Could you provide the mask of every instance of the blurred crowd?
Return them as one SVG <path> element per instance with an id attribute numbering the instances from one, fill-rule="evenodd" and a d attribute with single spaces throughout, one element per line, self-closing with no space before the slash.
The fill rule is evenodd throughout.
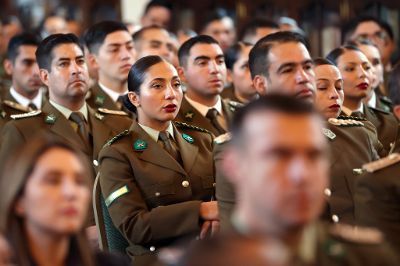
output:
<path id="1" fill-rule="evenodd" d="M 145 7 L 139 24 L 105 20 L 83 28 L 80 23 L 55 15 L 47 16 L 36 31 L 26 31 L 16 17 L 5 18 L 0 25 L 0 189 L 0 265 L 261 265 L 287 266 L 292 265 L 400 265 L 400 131 L 400 65 L 393 60 L 397 48 L 394 31 L 388 22 L 372 16 L 357 16 L 342 26 L 342 44 L 323 57 L 314 58 L 310 55 L 307 35 L 291 17 L 281 17 L 276 21 L 265 18 L 252 18 L 239 32 L 232 17 L 222 8 L 207 11 L 199 31 L 187 30 L 170 31 L 172 4 L 161 0 L 152 0 Z"/>

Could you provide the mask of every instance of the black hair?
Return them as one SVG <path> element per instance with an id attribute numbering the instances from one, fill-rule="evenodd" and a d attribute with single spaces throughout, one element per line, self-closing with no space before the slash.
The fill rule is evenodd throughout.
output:
<path id="1" fill-rule="evenodd" d="M 54 34 L 49 36 L 41 41 L 36 52 L 36 58 L 40 69 L 45 69 L 51 72 L 51 63 L 53 59 L 53 50 L 58 46 L 64 44 L 76 44 L 81 50 L 84 55 L 84 49 L 79 40 L 77 36 L 71 33 L 66 34 Z"/>
<path id="2" fill-rule="evenodd" d="M 99 48 L 103 43 L 106 37 L 110 34 L 117 31 L 124 31 L 129 32 L 127 28 L 122 22 L 114 21 L 104 21 L 97 23 L 92 26 L 86 31 L 84 35 L 84 39 L 86 46 L 90 52 L 91 53 L 97 53 Z"/>
<path id="3" fill-rule="evenodd" d="M 151 0 L 146 6 L 144 10 L 144 15 L 147 14 L 150 9 L 154 7 L 163 7 L 169 10 L 170 11 L 172 11 L 173 6 L 171 1 L 165 0 Z"/>
<path id="4" fill-rule="evenodd" d="M 204 18 L 199 28 L 201 33 L 211 22 L 221 20 L 226 17 L 232 19 L 233 22 L 233 20 L 232 18 L 225 9 L 221 8 L 217 8 L 210 11 L 204 15 Z"/>
<path id="5" fill-rule="evenodd" d="M 227 69 L 233 70 L 234 65 L 238 59 L 240 55 L 240 54 L 245 47 L 252 46 L 252 44 L 251 43 L 243 42 L 238 42 L 232 46 L 226 51 L 224 55 L 225 59 L 225 62 Z"/>
<path id="6" fill-rule="evenodd" d="M 245 121 L 251 114 L 264 111 L 272 111 L 286 114 L 297 115 L 316 115 L 320 116 L 311 103 L 305 101 L 291 96 L 279 94 L 270 94 L 262 97 L 250 102 L 246 105 L 236 111 L 231 122 L 230 127 L 232 138 L 233 143 L 237 145 L 241 145 L 243 141 L 243 125 Z M 267 123 L 269 121 L 264 121 Z"/>
<path id="7" fill-rule="evenodd" d="M 373 16 L 365 15 L 354 18 L 354 19 L 351 20 L 342 27 L 342 42 L 345 43 L 349 41 L 351 36 L 359 25 L 360 24 L 364 22 L 368 22 L 370 21 L 374 22 L 381 27 L 385 27 L 383 25 L 383 21 Z M 386 33 L 390 34 L 389 32 Z"/>
<path id="8" fill-rule="evenodd" d="M 317 58 L 313 59 L 314 66 L 328 65 L 337 66 L 334 63 L 329 60 L 328 59 L 319 57 L 320 58 Z"/>
<path id="9" fill-rule="evenodd" d="M 246 24 L 245 24 L 241 32 L 240 37 L 241 40 L 243 40 L 248 36 L 257 34 L 256 33 L 257 29 L 262 28 L 266 28 L 279 29 L 279 25 L 275 22 L 271 20 L 260 18 L 256 18 L 251 20 Z"/>
<path id="10" fill-rule="evenodd" d="M 393 104 L 393 106 L 400 105 L 400 63 L 397 63 L 392 69 L 389 76 L 388 81 L 388 88 L 390 99 L 392 100 Z"/>
<path id="11" fill-rule="evenodd" d="M 39 37 L 36 35 L 32 33 L 24 32 L 25 33 L 18 34 L 12 37 L 9 42 L 8 44 L 7 53 L 7 58 L 14 63 L 16 58 L 18 55 L 20 46 L 28 45 L 35 46 L 39 46 L 40 41 L 41 41 Z"/>
<path id="12" fill-rule="evenodd" d="M 358 47 L 351 45 L 345 45 L 334 49 L 330 52 L 328 54 L 325 58 L 337 65 L 338 62 L 337 61 L 339 57 L 347 51 L 356 51 L 361 52 L 361 51 Z"/>
<path id="13" fill-rule="evenodd" d="M 381 21 L 380 25 L 383 30 L 387 33 L 389 38 L 393 41 L 394 39 L 394 35 L 392 26 L 387 22 L 385 21 Z"/>
<path id="14" fill-rule="evenodd" d="M 249 54 L 249 67 L 251 74 L 252 79 L 257 75 L 262 75 L 268 78 L 269 60 L 269 53 L 274 44 L 279 44 L 293 42 L 303 44 L 308 50 L 308 44 L 305 38 L 301 34 L 293 32 L 286 31 L 276 32 L 277 33 L 270 34 L 260 39 L 254 46 L 251 50 Z"/>
<path id="15" fill-rule="evenodd" d="M 197 44 L 215 44 L 219 45 L 218 41 L 216 41 L 213 37 L 206 35 L 199 35 L 189 39 L 182 44 L 178 51 L 178 54 L 179 62 L 182 67 L 186 67 L 188 56 L 189 58 L 191 48 Z"/>
<path id="16" fill-rule="evenodd" d="M 156 55 L 146 56 L 141 58 L 135 62 L 132 66 L 129 72 L 127 80 L 129 92 L 134 92 L 138 95 L 140 95 L 140 87 L 144 81 L 147 72 L 149 68 L 161 62 L 168 62 L 161 57 Z M 135 113 L 136 113 L 136 108 L 130 101 L 127 94 L 124 97 L 123 102 L 126 108 Z"/>
<path id="17" fill-rule="evenodd" d="M 159 30 L 163 30 L 169 33 L 165 28 L 157 25 L 153 25 L 145 27 L 144 27 L 132 34 L 133 41 L 136 43 L 140 41 L 142 37 L 143 34 L 148 30 L 152 30 L 154 29 Z"/>

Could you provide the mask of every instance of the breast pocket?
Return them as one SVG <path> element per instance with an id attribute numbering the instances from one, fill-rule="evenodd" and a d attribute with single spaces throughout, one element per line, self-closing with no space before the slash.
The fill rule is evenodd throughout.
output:
<path id="1" fill-rule="evenodd" d="M 150 209 L 156 207 L 170 204 L 174 201 L 177 189 L 176 187 L 177 186 L 172 183 L 168 184 L 157 184 L 145 187 L 143 190 L 143 192 L 145 196 L 146 203 Z"/>

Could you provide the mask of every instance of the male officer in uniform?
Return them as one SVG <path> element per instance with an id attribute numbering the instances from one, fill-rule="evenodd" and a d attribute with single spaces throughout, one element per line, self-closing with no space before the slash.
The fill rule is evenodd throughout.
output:
<path id="1" fill-rule="evenodd" d="M 103 21 L 92 26 L 85 34 L 85 42 L 90 53 L 89 57 L 92 64 L 98 68 L 98 83 L 92 87 L 90 93 L 87 98 L 87 103 L 93 108 L 105 108 L 113 110 L 125 110 L 122 100 L 128 90 L 127 83 L 128 74 L 131 67 L 135 60 L 136 53 L 131 35 L 125 25 L 119 22 L 113 21 Z"/>
<path id="2" fill-rule="evenodd" d="M 231 145 L 226 151 L 223 166 L 227 177 L 233 183 L 238 199 L 231 219 L 235 233 L 247 236 L 258 236 L 279 241 L 288 248 L 294 263 L 302 262 L 308 265 L 396 265 L 398 262 L 393 251 L 386 246 L 379 231 L 342 225 L 327 226 L 316 222 L 324 204 L 324 190 L 328 182 L 329 159 L 328 146 L 322 131 L 324 123 L 319 114 L 311 105 L 289 96 L 269 95 L 252 102 L 236 112 L 232 122 L 232 134 Z"/>
<path id="3" fill-rule="evenodd" d="M 187 88 L 182 103 L 180 110 L 176 119 L 177 121 L 184 122 L 195 125 L 208 130 L 216 136 L 226 133 L 228 124 L 234 112 L 240 105 L 239 103 L 227 100 L 223 100 L 220 96 L 225 84 L 227 72 L 223 53 L 217 41 L 211 37 L 206 35 L 200 35 L 190 39 L 182 44 L 178 52 L 180 66 L 179 73 Z"/>
<path id="4" fill-rule="evenodd" d="M 19 115 L 12 116 L 13 120 L 9 121 L 2 129 L 1 139 L 0 160 L 3 168 L 6 161 L 12 151 L 18 148 L 23 148 L 25 143 L 29 141 L 36 134 L 43 131 L 49 132 L 60 137 L 83 152 L 93 161 L 94 167 L 98 166 L 97 157 L 100 150 L 107 140 L 130 126 L 131 120 L 127 118 L 125 114 L 117 111 L 103 110 L 97 112 L 88 106 L 85 101 L 85 97 L 88 90 L 88 72 L 84 57 L 84 53 L 77 37 L 72 34 L 56 34 L 48 37 L 41 42 L 36 52 L 36 57 L 40 70 L 40 78 L 49 89 L 49 101 L 45 103 L 41 110 Z"/>
<path id="5" fill-rule="evenodd" d="M 39 74 L 39 69 L 36 61 L 35 52 L 39 44 L 40 40 L 37 36 L 29 33 L 22 33 L 15 36 L 10 40 L 7 51 L 7 57 L 5 60 L 4 64 L 6 72 L 12 77 L 12 86 L 9 88 L 5 88 L 2 97 L 0 120 L 0 124 L 2 125 L 11 119 L 10 115 L 25 113 L 34 110 L 40 109 L 46 99 L 45 93 L 42 88 L 43 84 L 40 79 Z"/>

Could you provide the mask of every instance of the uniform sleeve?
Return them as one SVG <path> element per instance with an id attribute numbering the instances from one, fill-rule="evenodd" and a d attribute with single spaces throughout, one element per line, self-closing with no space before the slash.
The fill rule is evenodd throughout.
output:
<path id="1" fill-rule="evenodd" d="M 160 206 L 149 210 L 141 193 L 136 183 L 134 175 L 128 157 L 112 147 L 108 146 L 103 149 L 100 154 L 100 183 L 103 196 L 106 200 L 109 212 L 114 224 L 130 242 L 141 245 L 157 244 L 159 241 L 163 241 L 199 231 L 199 210 L 201 201 L 188 201 L 164 206 Z M 107 202 L 111 198 L 115 199 L 111 202 Z"/>
<path id="2" fill-rule="evenodd" d="M 11 122 L 6 123 L 2 129 L 1 131 L 0 148 L 0 169 L 2 172 L 4 168 L 7 164 L 8 159 L 23 145 L 26 141 L 23 135 L 15 125 L 13 121 L 9 121 Z"/>

